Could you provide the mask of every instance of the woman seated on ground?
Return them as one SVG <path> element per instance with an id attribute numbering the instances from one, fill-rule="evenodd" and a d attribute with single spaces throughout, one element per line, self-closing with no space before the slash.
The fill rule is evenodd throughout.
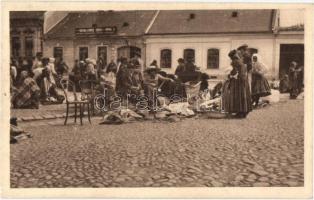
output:
<path id="1" fill-rule="evenodd" d="M 22 84 L 13 89 L 12 96 L 11 100 L 14 108 L 20 108 L 37 109 L 39 108 L 40 88 L 39 88 L 34 79 L 32 79 L 27 71 L 22 71 L 20 77 L 20 81 L 18 82 L 22 83 Z"/>
<path id="2" fill-rule="evenodd" d="M 266 74 L 267 67 L 262 63 L 260 58 L 258 54 L 253 54 L 252 59 L 252 84 L 251 88 L 252 92 L 252 98 L 254 106 L 257 107 L 259 102 L 260 97 L 262 97 L 269 96 L 271 93 L 271 89 L 267 80 L 264 75 Z"/>

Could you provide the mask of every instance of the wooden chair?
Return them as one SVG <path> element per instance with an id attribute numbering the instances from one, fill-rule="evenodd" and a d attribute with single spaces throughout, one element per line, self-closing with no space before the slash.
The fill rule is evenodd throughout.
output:
<path id="1" fill-rule="evenodd" d="M 61 79 L 60 83 L 65 96 L 66 102 L 66 115 L 64 125 L 68 124 L 67 123 L 67 120 L 69 115 L 69 111 L 70 105 L 74 105 L 74 110 L 75 114 L 74 117 L 74 121 L 76 124 L 77 114 L 77 109 L 79 106 L 80 112 L 80 120 L 81 126 L 83 123 L 83 117 L 85 106 L 86 105 L 87 105 L 88 117 L 89 122 L 91 125 L 90 112 L 90 101 L 88 100 L 79 100 L 77 95 L 76 90 L 75 84 L 67 79 Z M 73 96 L 71 94 L 72 92 Z"/>
<path id="2" fill-rule="evenodd" d="M 94 103 L 95 93 L 96 95 L 95 88 L 96 82 L 92 80 L 81 80 L 80 79 L 79 84 L 81 90 L 81 94 L 82 96 L 81 100 L 85 100 L 90 102 L 90 104 L 92 111 L 93 115 L 95 115 Z"/>

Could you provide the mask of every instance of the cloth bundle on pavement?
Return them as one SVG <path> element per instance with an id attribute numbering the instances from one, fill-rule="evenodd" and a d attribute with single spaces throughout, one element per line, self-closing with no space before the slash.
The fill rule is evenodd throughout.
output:
<path id="1" fill-rule="evenodd" d="M 109 112 L 104 116 L 103 121 L 99 124 L 115 124 L 113 125 L 122 124 L 124 122 L 122 118 L 118 113 L 110 111 L 111 112 Z"/>
<path id="2" fill-rule="evenodd" d="M 11 118 L 10 121 L 10 142 L 11 144 L 16 143 L 17 143 L 19 139 L 20 140 L 29 138 L 33 137 L 29 133 L 25 131 L 21 128 L 17 126 L 16 118 Z"/>
<path id="3" fill-rule="evenodd" d="M 121 109 L 119 113 L 123 120 L 126 121 L 130 121 L 134 120 L 143 119 L 143 117 L 132 110 L 128 109 Z"/>
<path id="4" fill-rule="evenodd" d="M 207 110 L 217 110 L 217 111 L 219 110 L 220 112 L 221 108 L 221 97 L 213 99 L 210 100 L 207 100 L 201 103 L 200 105 L 200 109 L 204 111 Z"/>
<path id="5" fill-rule="evenodd" d="M 276 90 L 272 89 L 271 91 L 271 95 L 265 97 L 261 97 L 261 100 L 265 102 L 274 103 L 276 103 L 280 101 L 280 94 L 279 90 Z"/>
<path id="6" fill-rule="evenodd" d="M 194 111 L 189 108 L 189 104 L 187 102 L 183 102 L 181 103 L 177 103 L 169 104 L 168 106 L 164 107 L 164 108 L 172 113 L 177 114 L 178 114 L 189 117 L 189 116 L 193 116 L 195 115 Z"/>

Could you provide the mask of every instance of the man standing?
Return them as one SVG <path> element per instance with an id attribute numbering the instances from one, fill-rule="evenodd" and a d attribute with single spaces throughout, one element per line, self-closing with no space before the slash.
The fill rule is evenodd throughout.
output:
<path id="1" fill-rule="evenodd" d="M 240 53 L 241 58 L 243 59 L 243 63 L 246 65 L 248 80 L 250 91 L 251 91 L 252 74 L 252 61 L 251 56 L 252 56 L 250 52 L 247 44 L 244 44 L 237 48 L 237 49 Z"/>
<path id="2" fill-rule="evenodd" d="M 141 53 L 139 52 L 135 52 L 135 53 L 134 57 L 130 59 L 130 63 L 132 63 L 136 68 L 141 69 L 142 73 L 143 71 L 143 62 L 141 58 Z"/>

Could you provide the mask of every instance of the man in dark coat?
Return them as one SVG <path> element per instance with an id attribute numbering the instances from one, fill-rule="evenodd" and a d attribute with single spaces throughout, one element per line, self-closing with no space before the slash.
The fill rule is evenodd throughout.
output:
<path id="1" fill-rule="evenodd" d="M 237 49 L 239 52 L 239 54 L 241 58 L 242 59 L 244 64 L 246 65 L 247 71 L 248 81 L 250 89 L 251 91 L 252 74 L 252 61 L 251 56 L 252 58 L 251 52 L 250 52 L 247 44 L 244 44 L 237 48 Z"/>

